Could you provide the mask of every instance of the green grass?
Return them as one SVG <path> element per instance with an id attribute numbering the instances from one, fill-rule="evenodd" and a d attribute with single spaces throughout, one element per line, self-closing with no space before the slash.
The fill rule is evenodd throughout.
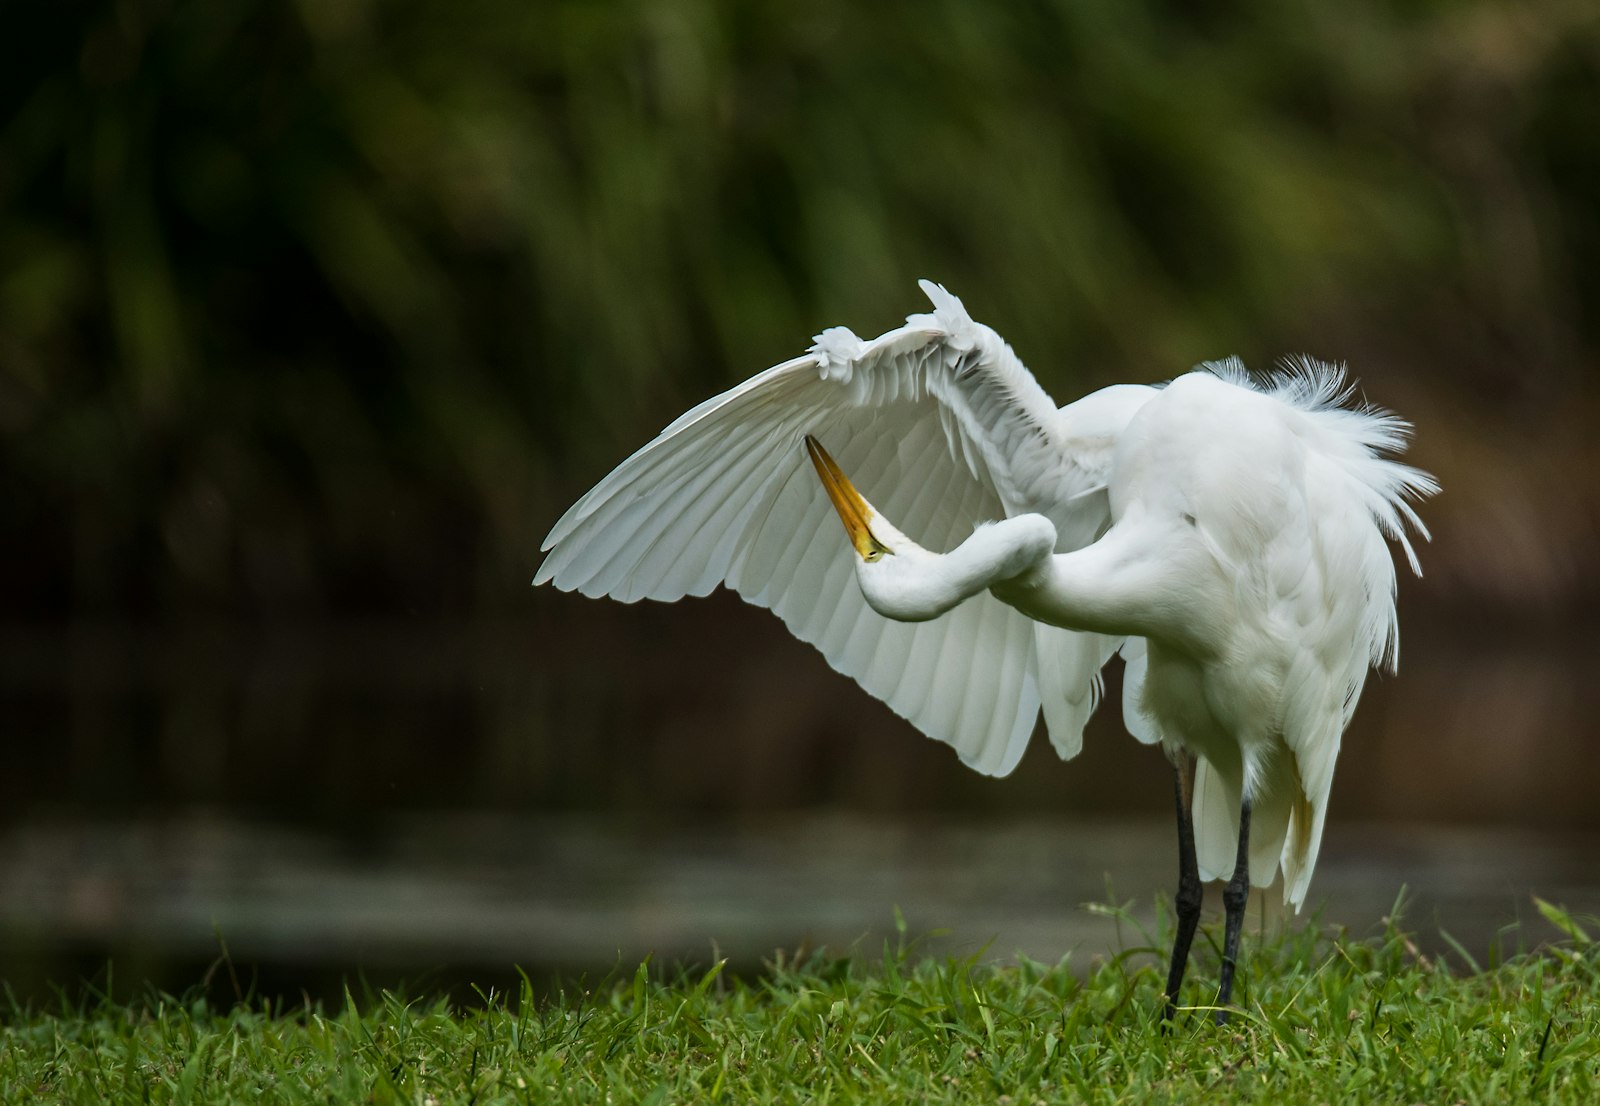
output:
<path id="1" fill-rule="evenodd" d="M 1240 1009 L 1226 1028 L 1193 1007 L 1167 1036 L 1160 1031 L 1160 935 L 1080 974 L 1072 966 L 929 958 L 903 943 L 868 957 L 781 956 L 746 980 L 720 969 L 664 973 L 647 963 L 603 985 L 484 996 L 471 1008 L 381 994 L 331 1010 L 241 1003 L 222 1011 L 202 1000 L 165 997 L 44 1012 L 12 1007 L 0 1032 L 0 1102 L 525 1103 L 879 1103 L 900 1101 L 1005 1104 L 1072 1102 L 1475 1103 L 1600 1101 L 1600 1039 L 1593 1021 L 1599 947 L 1565 914 L 1540 904 L 1564 940 L 1483 968 L 1463 952 L 1430 960 L 1397 928 L 1369 940 L 1305 929 L 1247 942 Z M 1214 942 L 1200 941 L 1185 997 L 1194 1000 L 1216 979 Z"/>

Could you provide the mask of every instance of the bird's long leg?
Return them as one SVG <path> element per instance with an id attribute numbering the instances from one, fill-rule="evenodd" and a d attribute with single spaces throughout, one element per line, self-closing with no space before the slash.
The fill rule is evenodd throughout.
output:
<path id="1" fill-rule="evenodd" d="M 1225 940 L 1217 1005 L 1216 1022 L 1220 1025 L 1226 1023 L 1228 1015 L 1225 1009 L 1230 1001 L 1237 960 L 1244 914 L 1249 894 L 1249 838 L 1251 814 L 1251 802 L 1246 798 L 1241 804 L 1239 839 L 1235 869 L 1223 892 L 1225 911 Z"/>
<path id="2" fill-rule="evenodd" d="M 1203 891 L 1197 863 L 1192 812 L 1192 805 L 1196 766 L 1195 755 L 1180 749 L 1174 757 L 1174 777 L 1179 853 L 1179 883 L 1175 899 L 1177 925 L 1165 994 L 1164 1021 L 1170 1021 L 1175 1009 L 1191 946 L 1201 912 Z"/>

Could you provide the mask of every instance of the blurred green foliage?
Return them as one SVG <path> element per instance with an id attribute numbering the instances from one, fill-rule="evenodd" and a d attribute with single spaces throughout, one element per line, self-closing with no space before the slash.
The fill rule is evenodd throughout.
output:
<path id="1" fill-rule="evenodd" d="M 1492 404 L 1547 397 L 1593 360 L 1600 165 L 1600 21 L 1589 3 L 1057 2 L 796 5 L 688 0 L 401 3 L 123 0 L 94 15 L 39 4 L 30 33 L 12 37 L 0 128 L 0 410 L 22 614 L 171 618 L 222 610 L 277 617 L 382 610 L 402 601 L 453 614 L 503 602 L 505 580 L 526 580 L 543 526 L 585 483 L 687 403 L 794 352 L 820 327 L 842 321 L 870 333 L 918 307 L 914 277 L 943 280 L 1010 339 L 1062 400 L 1112 379 L 1159 379 L 1208 356 L 1238 351 L 1258 363 L 1293 349 L 1368 359 L 1364 369 L 1474 386 Z"/>
<path id="2" fill-rule="evenodd" d="M 1287 352 L 1350 360 L 1372 395 L 1422 426 L 1417 459 L 1442 477 L 1425 588 L 1468 609 L 1575 611 L 1596 593 L 1600 491 L 1571 478 L 1593 470 L 1600 262 L 1600 10 L 1590 1 L 1061 0 L 779 4 L 757 0 L 391 0 L 119 0 L 103 6 L 9 5 L 0 50 L 0 438 L 5 492 L 0 670 L 9 724 L 49 766 L 25 794 L 293 797 L 334 807 L 425 801 L 776 803 L 855 773 L 873 803 L 935 802 L 979 788 L 942 751 L 866 745 L 859 732 L 882 727 L 830 673 L 778 710 L 761 661 L 704 678 L 728 643 L 705 629 L 527 590 L 544 528 L 594 479 L 689 404 L 796 352 L 828 324 L 874 333 L 921 306 L 914 279 L 940 279 L 1008 339 L 1061 402 L 1113 380 L 1157 380 L 1229 352 L 1259 367 Z M 1459 709 L 1498 740 L 1504 717 L 1468 695 Z M 508 642 L 469 628 L 497 621 L 527 630 Z M 280 640 L 206 627 L 289 626 Z M 1436 761 L 1431 746 L 1390 742 L 1394 755 Z M 1114 804 L 1132 784 L 1073 792 Z M 1489 707 L 1528 700 L 1526 680 Z M 1534 713 L 1524 733 L 1560 729 Z"/>

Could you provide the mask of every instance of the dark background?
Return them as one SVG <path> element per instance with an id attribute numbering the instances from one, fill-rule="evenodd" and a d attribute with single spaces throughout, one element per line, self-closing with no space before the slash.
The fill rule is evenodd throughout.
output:
<path id="1" fill-rule="evenodd" d="M 977 778 L 735 597 L 631 608 L 528 587 L 544 532 L 575 497 L 690 404 L 802 349 L 827 324 L 874 334 L 923 307 L 914 279 L 939 279 L 1007 339 L 1061 403 L 1111 381 L 1154 381 L 1231 352 L 1260 368 L 1291 352 L 1348 362 L 1366 397 L 1417 423 L 1413 461 L 1440 477 L 1423 580 L 1402 579 L 1402 675 L 1371 680 L 1341 758 L 1332 820 L 1600 830 L 1596 661 L 1600 287 L 1600 12 L 1590 3 L 1037 3 L 399 2 L 128 1 L 110 6 L 7 3 L 0 66 L 0 713 L 6 827 L 207 818 L 368 837 L 419 811 L 579 817 L 638 828 L 827 811 L 917 819 L 1166 815 L 1166 768 L 1102 709 L 1079 762 L 1062 766 L 1040 740 L 1010 781 Z"/>

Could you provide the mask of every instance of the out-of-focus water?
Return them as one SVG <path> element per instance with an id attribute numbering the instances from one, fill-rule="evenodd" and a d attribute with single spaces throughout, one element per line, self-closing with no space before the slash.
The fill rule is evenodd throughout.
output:
<path id="1" fill-rule="evenodd" d="M 0 705 L 7 723 L 9 804 L 0 827 L 0 970 L 21 991 L 101 971 L 109 954 L 125 983 L 146 977 L 178 989 L 196 980 L 224 947 L 284 993 L 333 987 L 356 969 L 384 978 L 506 976 L 514 962 L 536 971 L 598 972 L 653 952 L 663 961 L 729 955 L 746 964 L 803 942 L 874 948 L 900 906 L 914 934 L 947 929 L 934 948 L 1081 960 L 1144 939 L 1084 902 L 1125 902 L 1146 925 L 1175 878 L 1168 766 L 1120 731 L 1115 668 L 1080 758 L 1063 765 L 1040 740 L 1010 779 L 980 778 L 842 678 L 768 616 L 724 596 L 691 605 L 625 607 L 539 593 L 525 622 L 449 627 L 387 623 L 288 629 L 96 626 L 0 631 Z M 1508 925 L 1507 948 L 1551 936 L 1531 896 L 1599 912 L 1600 682 L 1591 681 L 1596 648 L 1539 635 L 1438 630 L 1446 620 L 1418 619 L 1408 630 L 1402 675 L 1372 678 L 1338 764 L 1327 841 L 1311 893 L 1316 923 L 1375 928 L 1406 887 L 1420 949 L 1487 952 Z M 1279 911 L 1266 898 L 1251 918 L 1272 925 Z"/>
<path id="2" fill-rule="evenodd" d="M 28 994 L 112 957 L 125 983 L 144 976 L 173 989 L 193 984 L 225 946 L 235 975 L 265 971 L 267 991 L 329 993 L 361 974 L 448 986 L 466 977 L 503 984 L 518 964 L 539 978 L 553 971 L 594 978 L 653 953 L 658 963 L 706 963 L 721 955 L 748 969 L 780 949 L 822 946 L 876 957 L 893 933 L 895 908 L 932 952 L 1055 961 L 1069 954 L 1077 964 L 1150 942 L 1157 902 L 1176 882 L 1172 828 L 1164 823 L 1026 821 L 937 824 L 838 817 L 796 817 L 694 828 L 621 830 L 596 821 L 431 816 L 390 820 L 359 840 L 273 826 L 195 817 L 140 821 L 37 820 L 0 835 L 0 964 L 14 987 Z M 1455 956 L 1457 944 L 1482 961 L 1559 936 L 1533 906 L 1537 895 L 1581 913 L 1600 912 L 1595 839 L 1496 830 L 1365 824 L 1331 828 L 1305 916 L 1285 919 L 1276 888 L 1257 895 L 1249 913 L 1251 931 L 1288 923 L 1343 927 L 1358 935 L 1380 929 L 1404 892 L 1404 922 L 1422 954 Z M 1130 918 L 1118 919 L 1093 904 L 1127 906 Z"/>

